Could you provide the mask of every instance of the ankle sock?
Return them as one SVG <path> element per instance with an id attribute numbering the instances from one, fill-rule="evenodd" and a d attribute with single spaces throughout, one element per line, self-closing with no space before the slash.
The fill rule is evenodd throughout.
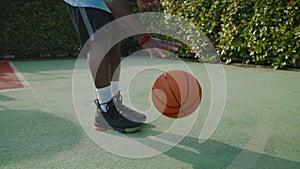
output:
<path id="1" fill-rule="evenodd" d="M 117 94 L 119 90 L 119 81 L 111 81 L 111 85 L 112 95 L 113 96 Z"/>
<path id="2" fill-rule="evenodd" d="M 107 110 L 108 102 L 111 101 L 112 97 L 112 93 L 110 92 L 112 92 L 111 85 L 108 86 L 103 88 L 97 88 L 96 91 L 98 95 L 98 99 L 102 110 L 106 112 Z"/>

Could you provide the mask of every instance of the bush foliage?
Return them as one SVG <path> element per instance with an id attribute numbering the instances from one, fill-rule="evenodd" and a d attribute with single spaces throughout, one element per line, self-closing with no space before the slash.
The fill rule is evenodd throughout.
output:
<path id="1" fill-rule="evenodd" d="M 207 35 L 214 45 L 222 60 L 227 63 L 238 62 L 250 64 L 270 65 L 276 68 L 299 67 L 300 45 L 300 13 L 299 9 L 300 3 L 296 0 L 291 0 L 287 1 L 283 0 L 216 0 L 212 1 L 204 0 L 160 0 L 165 13 L 176 15 L 191 22 Z M 189 48 L 183 51 L 189 51 Z"/>
<path id="2" fill-rule="evenodd" d="M 222 60 L 227 63 L 237 62 L 251 64 L 269 65 L 277 68 L 300 67 L 300 12 L 299 8 L 300 4 L 299 0 L 189 0 L 160 0 L 161 4 L 160 10 L 165 13 L 175 15 L 192 23 L 201 30 L 211 40 Z M 0 56 L 15 54 L 18 57 L 34 57 L 46 54 L 54 55 L 63 54 L 69 55 L 77 51 L 79 47 L 78 38 L 77 34 L 72 25 L 66 6 L 63 1 L 54 0 L 52 1 L 39 1 L 10 0 L 0 4 L 1 9 L 0 14 Z M 133 52 L 138 49 L 135 42 L 131 39 L 123 42 L 122 52 L 127 54 Z M 186 47 L 180 51 L 182 56 L 192 57 L 193 49 Z"/>
<path id="3" fill-rule="evenodd" d="M 37 1 L 13 0 L 9 0 L 4 3 L 0 3 L 1 10 L 0 11 L 0 37 L 1 35 L 0 44 L 1 44 L 0 51 L 0 56 L 7 55 L 14 55 L 19 58 L 32 57 L 38 57 L 41 55 L 48 55 L 67 54 L 70 52 L 74 52 L 78 47 L 78 38 L 70 19 L 66 6 L 63 1 L 57 0 L 48 1 L 42 0 Z"/>

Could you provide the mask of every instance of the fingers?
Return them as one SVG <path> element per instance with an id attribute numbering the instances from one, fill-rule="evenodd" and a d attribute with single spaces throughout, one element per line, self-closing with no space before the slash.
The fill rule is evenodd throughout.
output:
<path id="1" fill-rule="evenodd" d="M 150 38 L 147 42 L 142 45 L 143 48 L 145 49 L 149 49 L 149 54 L 151 59 L 154 59 L 155 56 L 158 56 L 164 58 L 168 56 L 163 51 L 163 50 L 171 52 L 177 52 L 179 51 L 179 47 L 182 46 L 181 43 L 171 42 L 158 39 L 154 38 Z"/>
<path id="2" fill-rule="evenodd" d="M 157 58 L 166 58 L 167 56 L 165 52 L 160 49 L 154 48 L 150 49 L 147 49 L 147 51 L 149 54 L 151 60 Z"/>
<path id="3" fill-rule="evenodd" d="M 152 2 L 148 2 L 147 6 L 148 4 L 148 12 L 150 12 L 154 10 L 154 4 Z"/>
<path id="4" fill-rule="evenodd" d="M 159 44 L 159 48 L 162 49 L 172 52 L 177 52 L 179 51 L 179 47 L 182 45 L 174 42 L 162 41 L 163 42 Z"/>
<path id="5" fill-rule="evenodd" d="M 150 10 L 148 5 L 143 5 L 142 10 L 142 12 L 148 12 Z"/>
<path id="6" fill-rule="evenodd" d="M 144 6 L 143 4 L 141 11 L 144 12 L 150 12 L 154 10 L 155 8 L 156 2 L 157 4 L 156 0 L 144 0 L 144 4 L 143 2 Z"/>
<path id="7" fill-rule="evenodd" d="M 161 58 L 166 58 L 167 57 L 165 53 L 166 52 L 161 51 L 163 50 L 155 49 Z"/>
<path id="8" fill-rule="evenodd" d="M 161 42 L 171 46 L 177 47 L 181 47 L 183 45 L 180 43 L 174 42 L 166 41 Z"/>

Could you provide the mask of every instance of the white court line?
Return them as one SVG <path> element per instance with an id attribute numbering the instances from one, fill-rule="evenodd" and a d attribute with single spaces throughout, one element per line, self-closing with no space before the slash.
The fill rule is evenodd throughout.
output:
<path id="1" fill-rule="evenodd" d="M 19 79 L 23 86 L 23 88 L 9 89 L 0 90 L 0 92 L 16 91 L 21 90 L 30 89 L 32 88 L 30 84 L 29 83 L 17 69 L 11 62 L 8 62 L 9 64 L 12 68 L 18 79 Z"/>

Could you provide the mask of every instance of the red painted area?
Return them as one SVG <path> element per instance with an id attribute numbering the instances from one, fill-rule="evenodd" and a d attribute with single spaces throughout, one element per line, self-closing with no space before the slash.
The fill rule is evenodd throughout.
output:
<path id="1" fill-rule="evenodd" d="M 0 90 L 17 89 L 24 88 L 24 86 L 16 74 L 15 74 L 14 70 L 9 63 L 10 62 L 0 62 Z"/>

